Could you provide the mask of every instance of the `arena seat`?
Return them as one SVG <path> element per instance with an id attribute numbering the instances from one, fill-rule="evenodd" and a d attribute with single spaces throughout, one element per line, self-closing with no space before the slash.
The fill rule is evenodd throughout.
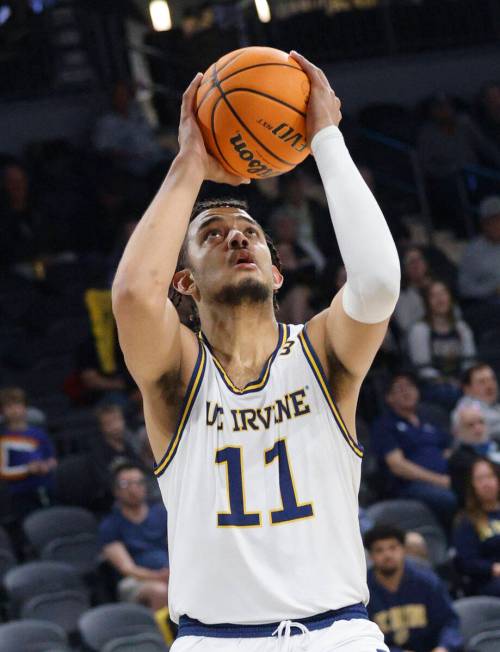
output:
<path id="1" fill-rule="evenodd" d="M 159 634 L 155 634 L 151 632 L 146 632 L 135 636 L 123 637 L 110 641 L 102 648 L 102 652 L 164 652 L 169 649 L 169 648 Z"/>
<path id="2" fill-rule="evenodd" d="M 96 534 L 88 532 L 82 532 L 72 536 L 59 537 L 51 541 L 42 549 L 40 557 L 44 560 L 57 561 L 67 563 L 77 569 L 77 571 L 83 575 L 95 571 L 99 563 L 99 547 Z"/>
<path id="3" fill-rule="evenodd" d="M 452 604 L 459 615 L 461 631 L 464 638 L 467 650 L 471 640 L 478 634 L 491 630 L 500 630 L 500 598 L 487 596 L 473 596 L 458 599 Z"/>
<path id="4" fill-rule="evenodd" d="M 42 554 L 43 549 L 52 541 L 66 537 L 73 537 L 83 533 L 97 535 L 97 520 L 90 511 L 79 507 L 57 506 L 38 510 L 27 516 L 23 522 L 23 530 L 29 542 L 38 554 Z"/>
<path id="5" fill-rule="evenodd" d="M 50 622 L 62 627 L 65 632 L 69 635 L 77 631 L 79 617 L 90 608 L 90 603 L 88 594 L 86 590 L 64 590 L 39 594 L 29 599 L 22 605 L 20 613 L 21 619 L 31 619 Z"/>
<path id="6" fill-rule="evenodd" d="M 7 572 L 16 566 L 17 560 L 14 555 L 10 550 L 0 548 L 0 585 L 3 581 L 3 579 Z"/>
<path id="7" fill-rule="evenodd" d="M 147 633 L 158 634 L 158 629 L 151 610 L 141 605 L 127 604 L 109 604 L 93 608 L 81 616 L 78 627 L 82 641 L 93 652 L 103 652 L 105 645 L 120 638 L 124 639 Z M 136 648 L 131 648 L 135 652 Z"/>
<path id="8" fill-rule="evenodd" d="M 52 623 L 34 620 L 23 620 L 0 625 L 0 652 L 70 652 L 67 636 L 62 628 Z"/>
<path id="9" fill-rule="evenodd" d="M 467 648 L 469 652 L 498 652 L 500 649 L 500 628 L 489 631 L 480 633 L 472 637 Z M 500 622 L 498 624 L 500 627 Z"/>
<path id="10" fill-rule="evenodd" d="M 38 595 L 68 590 L 85 591 L 85 585 L 74 568 L 67 564 L 45 561 L 34 561 L 16 566 L 7 572 L 4 578 L 4 585 L 8 600 L 8 610 L 11 617 L 17 617 L 25 603 Z"/>
<path id="11" fill-rule="evenodd" d="M 424 526 L 432 526 L 439 529 L 440 526 L 436 518 L 429 508 L 424 504 L 418 501 L 407 499 L 393 499 L 378 502 L 367 508 L 367 515 L 377 524 L 390 524 L 397 525 L 405 530 L 418 529 Z"/>

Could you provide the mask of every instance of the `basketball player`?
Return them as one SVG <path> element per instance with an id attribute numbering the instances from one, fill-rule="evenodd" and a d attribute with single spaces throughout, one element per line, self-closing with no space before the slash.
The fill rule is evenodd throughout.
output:
<path id="1" fill-rule="evenodd" d="M 368 620 L 365 606 L 368 600 L 365 560 L 358 522 L 358 493 L 363 452 L 355 436 L 355 411 L 360 386 L 381 343 L 399 294 L 400 272 L 396 249 L 381 211 L 351 159 L 338 126 L 341 119 L 340 103 L 323 72 L 298 54 L 292 54 L 311 79 L 311 92 L 307 115 L 307 135 L 325 187 L 334 228 L 347 272 L 347 281 L 327 309 L 304 326 L 278 324 L 273 307 L 273 297 L 283 282 L 278 263 L 259 224 L 236 202 L 219 202 L 190 214 L 204 179 L 236 185 L 243 179 L 230 175 L 207 153 L 192 110 L 201 75 L 197 75 L 183 96 L 179 133 L 180 150 L 164 182 L 127 244 L 113 284 L 113 306 L 127 363 L 142 392 L 148 433 L 156 462 L 155 470 L 167 510 L 170 562 L 169 606 L 172 619 L 180 625 L 173 652 L 225 650 L 271 651 L 304 649 L 310 652 L 387 652 L 380 629 Z M 182 325 L 167 295 L 171 282 L 178 293 L 194 299 L 202 326 L 199 337 Z"/>

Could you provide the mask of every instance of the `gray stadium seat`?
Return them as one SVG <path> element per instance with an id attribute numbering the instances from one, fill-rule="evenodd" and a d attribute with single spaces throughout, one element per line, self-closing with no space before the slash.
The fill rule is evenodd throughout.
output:
<path id="1" fill-rule="evenodd" d="M 447 540 L 444 532 L 441 527 L 437 527 L 430 525 L 422 525 L 424 526 L 411 528 L 415 531 L 420 533 L 425 538 L 429 553 L 429 559 L 433 567 L 436 567 L 446 563 L 449 559 Z"/>
<path id="2" fill-rule="evenodd" d="M 123 637 L 110 641 L 103 647 L 101 652 L 166 652 L 169 648 L 164 641 L 160 634 L 156 634 L 151 632 L 149 632 L 127 637 Z"/>
<path id="3" fill-rule="evenodd" d="M 83 533 L 97 533 L 97 522 L 93 514 L 89 511 L 79 507 L 59 506 L 37 510 L 26 517 L 23 523 L 23 529 L 28 540 L 38 553 L 40 554 L 45 546 L 52 541 L 59 538 L 77 535 Z"/>
<path id="4" fill-rule="evenodd" d="M 461 631 L 467 647 L 473 637 L 491 629 L 500 629 L 498 626 L 500 622 L 500 598 L 487 596 L 473 596 L 459 599 L 453 603 L 455 609 L 459 615 Z"/>
<path id="5" fill-rule="evenodd" d="M 499 652 L 500 648 L 500 629 L 496 629 L 478 634 L 472 637 L 469 642 L 468 649 L 469 652 Z"/>
<path id="6" fill-rule="evenodd" d="M 33 620 L 23 620 L 0 625 L 0 652 L 47 652 L 51 651 L 64 652 L 70 652 L 67 637 L 63 629 L 51 623 Z"/>
<path id="7" fill-rule="evenodd" d="M 101 652 L 106 644 L 119 638 L 123 639 L 136 636 L 145 633 L 151 633 L 158 634 L 158 629 L 151 610 L 141 605 L 127 604 L 109 604 L 94 608 L 82 615 L 79 621 L 79 631 L 83 643 L 94 652 Z"/>
<path id="8" fill-rule="evenodd" d="M 4 578 L 4 585 L 9 602 L 9 611 L 12 616 L 16 616 L 25 602 L 40 594 L 70 590 L 85 591 L 85 586 L 77 571 L 68 564 L 44 561 L 35 561 L 17 566 L 7 572 Z"/>
<path id="9" fill-rule="evenodd" d="M 29 599 L 24 602 L 21 608 L 20 615 L 21 619 L 31 619 L 51 622 L 61 627 L 67 634 L 71 634 L 77 631 L 79 617 L 90 608 L 90 601 L 86 590 L 64 590 L 54 592 L 42 593 Z"/>
<path id="10" fill-rule="evenodd" d="M 377 502 L 366 509 L 367 515 L 377 524 L 390 524 L 399 526 L 404 530 L 408 530 L 417 529 L 423 526 L 433 526 L 440 529 L 440 526 L 435 516 L 427 506 L 419 501 L 406 499 L 394 499 Z"/>
<path id="11" fill-rule="evenodd" d="M 40 555 L 43 560 L 47 560 L 58 561 L 70 564 L 78 570 L 81 574 L 85 574 L 94 571 L 97 567 L 99 563 L 99 548 L 96 533 L 83 532 L 73 536 L 59 537 L 49 542 L 42 550 Z"/>
<path id="12" fill-rule="evenodd" d="M 16 566 L 17 562 L 15 557 L 12 552 L 6 549 L 0 549 L 0 584 L 1 584 L 6 573 Z"/>

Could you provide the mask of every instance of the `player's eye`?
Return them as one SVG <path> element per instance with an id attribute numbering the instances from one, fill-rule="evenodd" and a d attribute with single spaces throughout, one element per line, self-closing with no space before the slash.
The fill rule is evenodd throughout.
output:
<path id="1" fill-rule="evenodd" d="M 222 233 L 220 229 L 210 229 L 210 230 L 206 232 L 204 239 L 204 240 L 213 239 L 217 237 L 222 235 Z"/>
<path id="2" fill-rule="evenodd" d="M 250 235 L 257 235 L 258 232 L 257 231 L 254 227 L 249 227 L 245 230 L 245 234 L 246 233 Z"/>

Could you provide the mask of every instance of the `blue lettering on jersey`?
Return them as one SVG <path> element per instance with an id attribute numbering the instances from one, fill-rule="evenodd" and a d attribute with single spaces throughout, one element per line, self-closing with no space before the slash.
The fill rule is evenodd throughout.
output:
<path id="1" fill-rule="evenodd" d="M 310 413 L 311 409 L 307 400 L 306 388 L 301 388 L 275 400 L 272 404 L 260 408 L 230 409 L 231 418 L 229 424 L 233 432 L 269 430 L 274 424 L 279 424 L 286 420 L 290 420 Z M 215 402 L 206 401 L 206 426 L 216 426 L 218 431 L 223 430 L 225 424 L 223 407 Z"/>

